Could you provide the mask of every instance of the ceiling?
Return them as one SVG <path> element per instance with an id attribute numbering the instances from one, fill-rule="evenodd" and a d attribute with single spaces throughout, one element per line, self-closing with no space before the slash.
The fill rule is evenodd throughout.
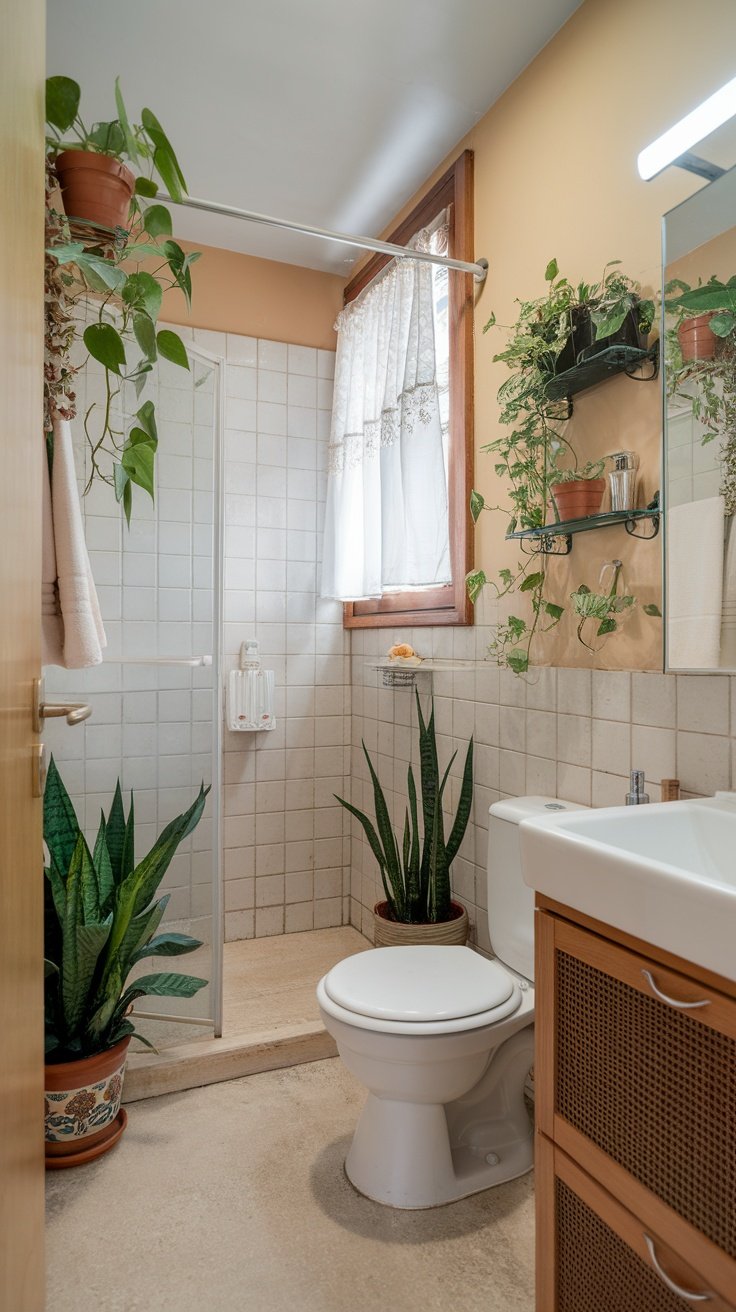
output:
<path id="1" fill-rule="evenodd" d="M 82 115 L 85 122 L 114 117 L 113 81 L 119 73 L 130 117 L 136 122 L 144 104 L 156 114 L 176 148 L 192 196 L 343 232 L 376 235 L 580 5 L 581 0 L 377 0 L 132 0 L 125 6 L 106 0 L 50 0 L 48 7 L 48 73 L 73 76 L 82 86 Z M 176 230 L 179 237 L 348 276 L 358 253 L 346 246 L 188 210 L 177 210 Z"/>

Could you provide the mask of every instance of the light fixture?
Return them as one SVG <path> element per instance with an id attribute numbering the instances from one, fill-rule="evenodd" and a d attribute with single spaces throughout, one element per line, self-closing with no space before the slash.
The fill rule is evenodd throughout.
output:
<path id="1" fill-rule="evenodd" d="M 693 167 L 686 160 L 696 161 L 698 157 L 689 157 L 690 149 L 733 116 L 736 112 L 736 78 L 733 78 L 639 153 L 637 161 L 638 172 L 643 180 L 650 180 L 670 164 L 682 162 L 684 167 Z M 708 169 L 715 170 L 716 176 L 724 171 L 716 166 L 708 165 Z"/>

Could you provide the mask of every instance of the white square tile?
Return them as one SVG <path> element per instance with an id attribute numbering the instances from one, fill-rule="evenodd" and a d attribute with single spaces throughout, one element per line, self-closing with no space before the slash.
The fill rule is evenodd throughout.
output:
<path id="1" fill-rule="evenodd" d="M 288 375 L 288 402 L 289 406 L 316 408 L 317 400 L 317 381 L 315 376 L 310 377 L 294 373 L 290 371 Z"/>
<path id="2" fill-rule="evenodd" d="M 234 429 L 249 432 L 257 431 L 257 401 L 227 396 L 225 404 L 225 425 L 227 429 Z"/>
<path id="3" fill-rule="evenodd" d="M 317 373 L 317 350 L 313 348 L 288 344 L 288 370 L 290 374 L 300 374 L 315 377 Z"/>
<path id="4" fill-rule="evenodd" d="M 258 369 L 258 401 L 285 405 L 287 401 L 287 375 L 282 372 L 271 370 Z"/>
<path id="5" fill-rule="evenodd" d="M 286 371 L 287 365 L 287 344 L 259 339 L 258 344 L 258 367 L 264 369 Z"/>
<path id="6" fill-rule="evenodd" d="M 629 722 L 631 717 L 631 677 L 628 672 L 606 671 L 594 670 L 592 682 L 593 698 L 593 714 L 597 719 Z"/>
<path id="7" fill-rule="evenodd" d="M 692 731 L 703 734 L 728 734 L 730 729 L 730 680 L 722 675 L 704 676 L 694 675 L 677 675 L 677 726 L 679 730 Z"/>
<path id="8" fill-rule="evenodd" d="M 317 370 L 319 378 L 326 379 L 330 379 L 334 378 L 335 362 L 335 352 L 322 349 L 317 349 Z"/>
<path id="9" fill-rule="evenodd" d="M 256 426 L 259 437 L 263 435 L 286 436 L 286 405 L 257 401 L 257 422 Z"/>
<path id="10" fill-rule="evenodd" d="M 634 672 L 631 677 L 632 683 L 632 722 L 641 725 L 649 725 L 662 728 L 675 728 L 677 715 L 676 676 L 668 674 Z"/>
<path id="11" fill-rule="evenodd" d="M 258 371 L 252 367 L 243 367 L 229 364 L 226 375 L 226 394 L 228 398 L 239 399 L 253 401 L 257 399 L 259 383 Z"/>
<path id="12" fill-rule="evenodd" d="M 289 438 L 298 438 L 313 441 L 317 438 L 317 412 L 313 406 L 300 406 L 290 403 L 287 412 L 287 431 Z"/>
<path id="13" fill-rule="evenodd" d="M 248 367 L 256 367 L 258 360 L 258 343 L 256 338 L 227 333 L 226 338 L 226 356 L 228 364 L 240 365 Z"/>
<path id="14" fill-rule="evenodd" d="M 592 722 L 592 763 L 594 771 L 605 772 L 612 774 L 628 776 L 631 768 L 630 759 L 630 747 L 631 729 L 629 723 L 599 719 Z"/>

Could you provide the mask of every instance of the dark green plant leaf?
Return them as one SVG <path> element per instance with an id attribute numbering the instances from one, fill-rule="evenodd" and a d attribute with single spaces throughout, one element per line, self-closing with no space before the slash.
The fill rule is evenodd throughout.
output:
<path id="1" fill-rule="evenodd" d="M 100 910 L 103 915 L 107 914 L 114 887 L 111 862 L 107 844 L 106 824 L 104 814 L 101 810 L 101 817 L 93 853 L 93 860 L 97 878 Z"/>
<path id="2" fill-rule="evenodd" d="M 154 324 L 148 314 L 142 311 L 136 311 L 133 316 L 133 330 L 139 346 L 147 360 L 154 361 L 157 357 L 156 333 Z"/>
<path id="3" fill-rule="evenodd" d="M 483 332 L 486 332 L 495 325 L 497 321 L 495 313 L 492 313 L 490 317 L 485 324 L 483 328 Z"/>
<path id="4" fill-rule="evenodd" d="M 110 811 L 106 823 L 106 841 L 111 864 L 111 870 L 113 881 L 116 886 L 120 884 L 122 877 L 122 859 L 126 822 L 121 789 L 119 779 L 116 786 Z"/>
<path id="5" fill-rule="evenodd" d="M 519 674 L 527 672 L 529 665 L 529 660 L 528 653 L 520 651 L 513 651 L 508 654 L 507 661 L 508 666 L 514 673 Z"/>
<path id="6" fill-rule="evenodd" d="M 736 326 L 736 318 L 733 313 L 723 312 L 713 316 L 710 320 L 708 325 L 713 333 L 720 338 L 725 338 L 731 334 Z"/>
<path id="7" fill-rule="evenodd" d="M 49 765 L 44 792 L 43 807 L 43 835 L 50 854 L 62 879 L 66 878 L 80 833 L 80 829 L 74 809 L 66 789 L 62 781 L 52 754 Z"/>
<path id="8" fill-rule="evenodd" d="M 468 595 L 471 603 L 475 603 L 480 595 L 487 582 L 487 578 L 484 570 L 476 570 L 470 572 L 466 577 L 465 582 Z"/>
<path id="9" fill-rule="evenodd" d="M 149 400 L 144 403 L 136 413 L 136 417 L 140 425 L 156 445 L 158 442 L 154 403 Z"/>
<path id="10" fill-rule="evenodd" d="M 335 794 L 336 800 L 351 814 L 359 821 L 364 830 L 369 845 L 378 864 L 387 901 L 394 908 L 393 893 L 387 881 L 385 856 L 373 824 L 367 816 L 351 803 Z"/>
<path id="11" fill-rule="evenodd" d="M 564 608 L 554 603 L 548 602 L 544 602 L 544 611 L 553 619 L 557 621 L 561 618 L 564 613 Z"/>
<path id="12" fill-rule="evenodd" d="M 101 153 L 115 157 L 119 157 L 125 151 L 125 137 L 120 123 L 116 120 L 95 123 L 89 134 L 89 142 L 96 147 Z"/>
<path id="13" fill-rule="evenodd" d="M 404 918 L 406 897 L 398 847 L 383 790 L 364 743 L 363 750 L 370 774 L 373 790 L 376 824 L 384 854 L 387 876 L 393 892 L 393 898 L 400 918 Z"/>
<path id="14" fill-rule="evenodd" d="M 143 226 L 147 233 L 154 238 L 161 236 L 171 237 L 173 229 L 170 212 L 165 206 L 159 204 L 146 208 L 143 217 Z"/>
<path id="15" fill-rule="evenodd" d="M 171 362 L 188 370 L 189 362 L 186 350 L 180 337 L 171 330 L 166 329 L 158 332 L 157 337 L 157 344 L 160 355 Z"/>
<path id="16" fill-rule="evenodd" d="M 155 277 L 143 270 L 129 275 L 123 293 L 123 300 L 133 308 L 137 308 L 143 310 L 155 324 L 161 308 L 163 289 Z"/>
<path id="17" fill-rule="evenodd" d="M 546 282 L 552 282 L 557 277 L 559 270 L 557 260 L 553 258 L 549 262 L 546 268 L 544 277 Z"/>
<path id="18" fill-rule="evenodd" d="M 88 326 L 84 331 L 83 339 L 89 353 L 107 369 L 119 375 L 121 374 L 121 366 L 126 364 L 124 344 L 119 334 L 112 325 L 105 323 L 96 323 Z"/>
<path id="19" fill-rule="evenodd" d="M 454 823 L 447 842 L 446 850 L 448 866 L 452 864 L 462 843 L 471 814 L 473 799 L 473 760 L 474 744 L 472 736 L 467 749 L 459 802 Z"/>
<path id="20" fill-rule="evenodd" d="M 132 485 L 129 478 L 123 489 L 122 503 L 128 528 L 130 525 L 132 506 Z"/>
<path id="21" fill-rule="evenodd" d="M 193 951 L 202 946 L 202 941 L 184 934 L 173 932 L 166 932 L 149 940 L 136 954 L 136 959 L 143 959 L 150 956 L 174 956 L 186 954 Z"/>
<path id="22" fill-rule="evenodd" d="M 46 79 L 46 122 L 56 128 L 63 133 L 72 125 L 77 115 L 81 94 L 80 86 L 70 78 L 62 76 L 54 76 Z"/>
<path id="23" fill-rule="evenodd" d="M 158 187 L 155 181 L 144 176 L 140 176 L 136 178 L 135 191 L 136 195 L 140 195 L 147 198 L 155 198 L 158 192 Z M 136 246 L 136 254 L 138 254 L 140 247 Z"/>
<path id="24" fill-rule="evenodd" d="M 601 621 L 597 631 L 597 636 L 603 636 L 617 630 L 617 624 L 616 620 L 609 616 Z"/>
<path id="25" fill-rule="evenodd" d="M 145 442 L 139 442 L 124 448 L 121 459 L 121 463 L 131 482 L 139 486 L 148 493 L 153 501 L 155 495 L 154 465 L 155 461 L 155 450 L 152 444 Z"/>
<path id="26" fill-rule="evenodd" d="M 188 998 L 207 985 L 208 981 L 197 977 L 171 972 L 160 972 L 137 978 L 121 997 L 120 1006 L 123 1010 L 140 996 L 163 996 Z"/>
<path id="27" fill-rule="evenodd" d="M 111 261 L 91 253 L 86 253 L 79 257 L 76 262 L 84 278 L 92 290 L 103 292 L 110 290 L 119 294 L 123 293 L 127 280 L 127 276 L 124 270 L 116 265 Z"/>
<path id="28" fill-rule="evenodd" d="M 648 603 L 642 607 L 645 614 L 654 617 L 662 617 L 662 612 L 656 604 L 652 603 Z"/>
<path id="29" fill-rule="evenodd" d="M 470 511 L 474 523 L 476 523 L 482 510 L 485 508 L 485 502 L 483 496 L 473 489 L 470 498 Z"/>
<path id="30" fill-rule="evenodd" d="M 120 78 L 116 76 L 114 92 L 119 123 L 124 141 L 125 150 L 130 161 L 134 164 L 138 164 L 138 152 L 134 134 L 131 128 L 120 85 Z M 138 183 L 140 179 L 136 180 L 136 192 L 138 192 Z"/>
<path id="31" fill-rule="evenodd" d="M 524 593 L 533 591 L 537 588 L 544 582 L 545 576 L 544 572 L 538 572 L 527 575 L 519 586 L 519 591 Z"/>
<path id="32" fill-rule="evenodd" d="M 156 116 L 149 109 L 143 108 L 141 115 L 142 125 L 154 147 L 154 164 L 173 200 L 181 200 L 187 189 L 187 185 L 178 162 L 175 152 Z"/>

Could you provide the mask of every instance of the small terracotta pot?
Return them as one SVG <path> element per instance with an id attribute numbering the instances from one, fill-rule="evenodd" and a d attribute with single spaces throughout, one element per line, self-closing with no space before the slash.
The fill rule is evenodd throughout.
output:
<path id="1" fill-rule="evenodd" d="M 683 361 L 698 360 L 708 360 L 715 357 L 717 345 L 717 338 L 710 328 L 709 323 L 715 312 L 709 312 L 686 319 L 679 325 L 677 333 L 682 355 Z"/>
<path id="2" fill-rule="evenodd" d="M 550 489 L 555 501 L 561 521 L 574 520 L 594 515 L 599 512 L 606 486 L 606 479 L 601 478 L 565 482 L 552 485 Z"/>
<path id="3" fill-rule="evenodd" d="M 72 1166 L 91 1160 L 109 1150 L 119 1138 L 125 1125 L 125 1112 L 120 1108 L 125 1068 L 130 1037 L 126 1037 L 113 1047 L 91 1056 L 70 1062 L 45 1065 L 45 1146 L 47 1166 Z"/>
<path id="4" fill-rule="evenodd" d="M 96 152 L 78 151 L 64 151 L 56 157 L 55 165 L 67 217 L 85 220 L 107 229 L 127 228 L 129 208 L 135 185 L 135 176 L 127 166 L 114 158 Z"/>
<path id="5" fill-rule="evenodd" d="M 442 922 L 421 924 L 398 922 L 388 918 L 388 903 L 384 901 L 374 904 L 374 946 L 405 946 L 421 944 L 444 945 L 466 945 L 469 929 L 468 911 L 458 903 L 452 901 L 453 918 Z"/>

